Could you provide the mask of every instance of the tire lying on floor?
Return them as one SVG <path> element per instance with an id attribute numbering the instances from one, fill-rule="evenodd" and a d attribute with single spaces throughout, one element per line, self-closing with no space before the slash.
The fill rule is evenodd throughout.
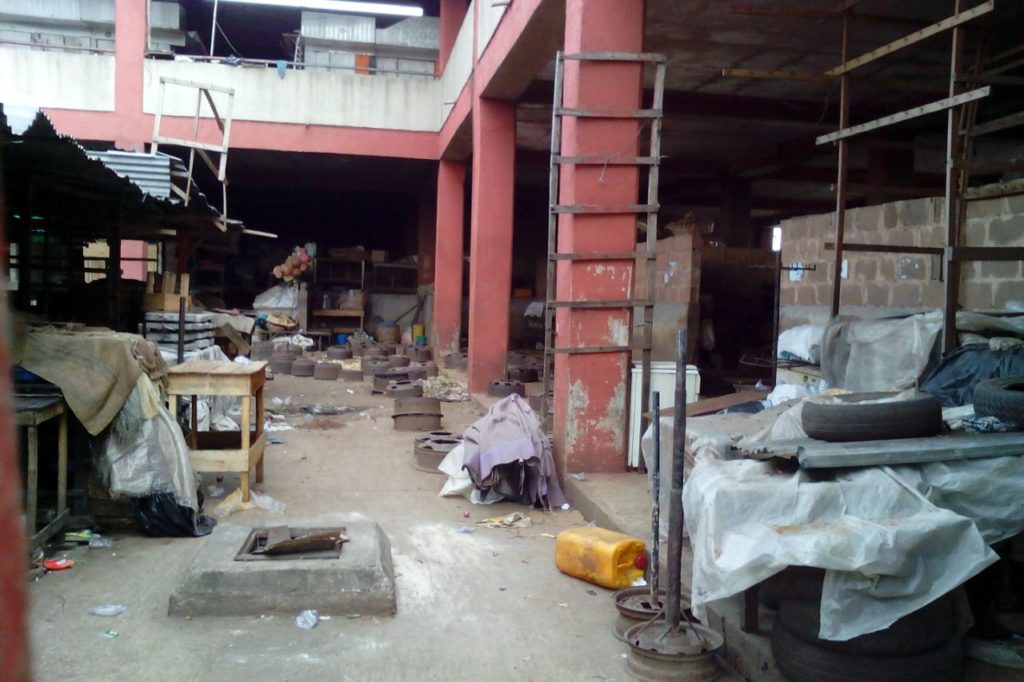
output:
<path id="1" fill-rule="evenodd" d="M 781 627 L 776 627 L 772 634 L 772 654 L 778 669 L 787 679 L 797 682 L 957 682 L 962 679 L 963 650 L 961 637 L 957 635 L 951 637 L 938 648 L 922 653 L 900 656 L 875 656 L 829 650 L 804 641 Z"/>
<path id="2" fill-rule="evenodd" d="M 810 437 L 831 442 L 845 442 L 909 438 L 931 436 L 939 433 L 942 426 L 942 409 L 939 400 L 933 396 L 921 393 L 907 399 L 880 403 L 863 401 L 874 401 L 898 395 L 894 393 L 853 393 L 836 396 L 837 402 L 825 403 L 810 401 L 804 403 L 802 413 L 803 428 Z"/>
<path id="3" fill-rule="evenodd" d="M 974 390 L 974 408 L 976 416 L 989 416 L 998 418 L 1002 421 L 1024 426 L 1024 377 L 1001 378 L 989 379 L 978 383 Z"/>
<path id="4" fill-rule="evenodd" d="M 883 630 L 863 635 L 844 641 L 823 640 L 817 637 L 820 627 L 820 601 L 785 600 L 781 601 L 776 625 L 803 641 L 821 648 L 839 652 L 873 656 L 907 656 L 935 650 L 948 641 L 955 632 L 953 599 L 945 595 L 918 610 L 901 618 Z"/>

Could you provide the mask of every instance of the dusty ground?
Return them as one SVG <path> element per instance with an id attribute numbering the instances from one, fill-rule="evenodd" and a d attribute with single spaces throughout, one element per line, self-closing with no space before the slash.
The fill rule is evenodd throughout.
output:
<path id="1" fill-rule="evenodd" d="M 614 614 L 609 592 L 561 574 L 553 564 L 553 534 L 584 521 L 576 511 L 544 513 L 509 504 L 475 506 L 462 499 L 437 498 L 443 477 L 417 471 L 410 465 L 413 434 L 392 431 L 390 399 L 371 395 L 365 385 L 280 376 L 268 385 L 268 398 L 293 395 L 295 405 L 322 403 L 365 407 L 367 416 L 322 417 L 308 425 L 298 416 L 299 429 L 273 434 L 286 442 L 267 447 L 265 492 L 289 505 L 284 515 L 251 510 L 229 516 L 221 522 L 248 525 L 317 520 L 360 514 L 380 522 L 391 538 L 396 571 L 399 608 L 395 618 L 335 618 L 310 631 L 297 629 L 292 616 L 178 619 L 166 616 L 167 600 L 204 539 L 169 539 L 117 533 L 113 550 L 79 548 L 65 553 L 78 562 L 72 570 L 51 574 L 31 585 L 33 650 L 38 680 L 477 680 L 625 680 L 624 647 L 610 635 Z M 460 525 L 515 510 L 528 512 L 535 525 L 518 530 L 477 527 L 471 535 L 456 532 Z M 459 431 L 479 416 L 473 403 L 445 404 L 444 429 Z M 112 602 L 125 603 L 127 612 L 109 619 L 88 614 L 89 607 Z M 102 636 L 108 628 L 119 633 L 113 640 Z"/>

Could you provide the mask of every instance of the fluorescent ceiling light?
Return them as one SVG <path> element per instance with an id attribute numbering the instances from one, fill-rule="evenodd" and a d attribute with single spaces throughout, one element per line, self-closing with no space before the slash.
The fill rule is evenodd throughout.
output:
<path id="1" fill-rule="evenodd" d="M 226 2 L 270 6 L 355 13 L 383 16 L 394 16 L 417 17 L 423 16 L 423 11 L 421 7 L 378 2 L 362 2 L 351 0 L 219 0 Z"/>

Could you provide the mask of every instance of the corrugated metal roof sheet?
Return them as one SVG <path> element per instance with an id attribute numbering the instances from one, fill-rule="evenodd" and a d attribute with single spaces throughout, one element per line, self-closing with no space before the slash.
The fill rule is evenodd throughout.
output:
<path id="1" fill-rule="evenodd" d="M 121 177 L 127 178 L 148 195 L 165 199 L 177 200 L 171 193 L 171 179 L 172 166 L 179 166 L 183 172 L 185 167 L 178 159 L 162 153 L 152 154 L 111 150 L 99 152 L 91 151 L 86 152 L 90 158 L 97 159 Z"/>

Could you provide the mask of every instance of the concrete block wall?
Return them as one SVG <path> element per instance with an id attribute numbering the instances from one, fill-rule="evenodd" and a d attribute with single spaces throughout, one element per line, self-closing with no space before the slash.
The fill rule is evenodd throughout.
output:
<path id="1" fill-rule="evenodd" d="M 658 240 L 656 248 L 657 253 L 654 298 L 655 302 L 652 356 L 653 360 L 673 360 L 675 356 L 675 342 L 676 330 L 684 326 L 688 328 L 690 338 L 696 340 L 698 325 L 701 251 L 699 247 L 700 237 L 695 238 L 692 232 L 688 230 L 667 238 Z M 635 298 L 646 299 L 646 264 L 641 262 L 637 272 Z M 634 339 L 642 339 L 642 326 L 634 329 Z M 639 243 L 636 250 L 641 251 L 646 248 L 644 243 Z"/>
<path id="2" fill-rule="evenodd" d="M 846 253 L 840 298 L 840 313 L 866 317 L 881 317 L 940 308 L 943 302 L 942 257 L 923 254 Z M 824 323 L 830 315 L 834 250 L 825 246 L 834 242 L 834 213 L 794 218 L 781 222 L 783 265 L 816 269 L 782 274 L 780 324 L 783 329 L 810 322 Z M 847 210 L 845 243 L 942 247 L 945 243 L 945 200 L 936 197 L 895 202 Z M 1009 301 L 1024 301 L 1024 266 L 1018 262 L 972 262 L 963 266 L 960 303 L 965 310 L 1004 310 Z M 1024 195 L 970 203 L 964 237 L 967 246 L 1024 246 Z"/>

